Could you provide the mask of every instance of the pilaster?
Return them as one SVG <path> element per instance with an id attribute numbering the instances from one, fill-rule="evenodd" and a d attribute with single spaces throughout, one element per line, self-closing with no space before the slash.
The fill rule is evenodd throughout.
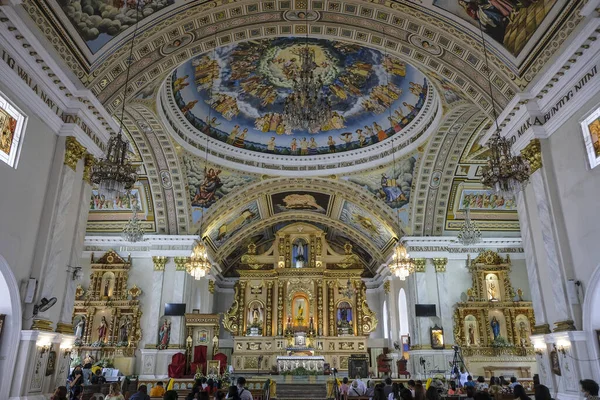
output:
<path id="1" fill-rule="evenodd" d="M 48 201 L 50 213 L 43 223 L 38 238 L 38 243 L 42 244 L 42 250 L 36 257 L 37 263 L 42 266 L 40 274 L 42 284 L 38 299 L 56 297 L 62 300 L 58 305 L 61 309 L 51 309 L 40 313 L 34 318 L 32 329 L 41 330 L 53 330 L 53 324 L 61 317 L 62 305 L 66 297 L 60 293 L 69 293 L 68 281 L 64 285 L 62 280 L 66 281 L 67 269 L 73 249 L 75 232 L 79 227 L 77 221 L 69 215 L 76 214 L 78 219 L 84 211 L 79 212 L 79 206 L 75 213 L 72 203 L 74 195 L 81 194 L 81 185 L 77 179 L 78 174 L 77 169 L 78 162 L 83 156 L 86 150 L 72 137 L 66 137 L 64 141 L 64 147 L 58 146 L 55 155 L 55 161 L 51 173 L 51 177 L 56 177 L 56 188 L 48 190 L 46 197 Z M 89 200 L 86 199 L 84 204 L 89 204 Z M 82 197 L 76 197 L 80 202 Z M 58 163 L 59 158 L 63 163 Z"/>
<path id="2" fill-rule="evenodd" d="M 152 289 L 150 295 L 149 303 L 145 309 L 145 318 L 148 322 L 146 326 L 154 328 L 144 330 L 144 335 L 148 338 L 145 342 L 150 345 L 158 344 L 158 326 L 160 326 L 160 319 L 162 299 L 164 276 L 165 267 L 168 261 L 168 258 L 164 256 L 153 256 L 152 259 L 153 263 L 152 280 Z"/>
<path id="3" fill-rule="evenodd" d="M 190 276 L 186 273 L 185 265 L 188 260 L 188 257 L 174 257 L 175 270 L 173 288 L 173 293 L 171 299 L 172 302 L 177 303 L 185 303 L 185 292 L 187 280 Z M 171 334 L 170 345 L 185 345 L 185 335 L 183 331 L 183 317 L 178 316 L 176 317 L 171 317 Z"/>

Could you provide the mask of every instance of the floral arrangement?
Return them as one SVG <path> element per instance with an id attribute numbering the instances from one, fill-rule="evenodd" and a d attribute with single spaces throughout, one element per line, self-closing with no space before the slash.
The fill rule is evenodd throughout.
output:
<path id="1" fill-rule="evenodd" d="M 72 360 L 70 367 L 74 368 L 75 367 L 78 365 L 82 364 L 82 359 L 79 355 Z"/>
<path id="2" fill-rule="evenodd" d="M 507 339 L 499 335 L 491 344 L 491 347 L 498 348 L 504 348 L 513 347 L 513 345 L 507 341 Z"/>
<path id="3" fill-rule="evenodd" d="M 104 368 L 113 368 L 114 366 L 113 362 L 109 359 L 104 358 L 99 360 L 95 363 L 92 365 Z"/>
<path id="4" fill-rule="evenodd" d="M 289 371 L 291 370 L 287 370 L 283 372 L 282 371 L 282 375 L 303 376 L 313 375 L 317 375 L 319 373 L 316 371 L 310 371 L 303 367 L 299 367 Z"/>

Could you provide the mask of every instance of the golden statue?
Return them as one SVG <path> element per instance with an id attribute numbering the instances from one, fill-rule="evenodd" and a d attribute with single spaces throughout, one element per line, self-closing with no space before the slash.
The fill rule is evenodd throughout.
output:
<path id="1" fill-rule="evenodd" d="M 304 318 L 304 310 L 302 305 L 301 302 L 298 306 L 297 317 L 298 318 L 296 318 L 299 323 L 303 322 Z"/>

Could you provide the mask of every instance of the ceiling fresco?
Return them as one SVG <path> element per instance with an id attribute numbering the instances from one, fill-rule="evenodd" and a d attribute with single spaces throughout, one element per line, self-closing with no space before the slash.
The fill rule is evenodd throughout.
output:
<path id="1" fill-rule="evenodd" d="M 401 131 L 419 114 L 427 95 L 428 83 L 423 74 L 413 67 L 394 57 L 386 56 L 378 51 L 357 45 L 320 39 L 308 39 L 308 44 L 315 53 L 318 73 L 322 76 L 325 89 L 332 101 L 333 116 L 320 132 L 290 130 L 282 121 L 283 102 L 293 89 L 293 79 L 299 70 L 298 48 L 305 45 L 305 39 L 287 37 L 248 42 L 222 47 L 184 63 L 173 72 L 171 82 L 174 99 L 180 111 L 195 129 L 235 148 L 258 152 L 289 156 L 305 156 L 343 152 L 360 149 L 383 141 Z"/>

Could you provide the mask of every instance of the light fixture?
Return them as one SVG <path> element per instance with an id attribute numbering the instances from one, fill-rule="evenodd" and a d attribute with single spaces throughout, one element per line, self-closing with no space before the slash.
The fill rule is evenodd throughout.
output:
<path id="1" fill-rule="evenodd" d="M 294 78 L 293 89 L 292 93 L 286 97 L 284 104 L 283 121 L 286 128 L 290 130 L 306 130 L 310 133 L 316 133 L 321 131 L 322 127 L 330 121 L 332 116 L 332 110 L 329 95 L 325 92 L 323 80 L 321 76 L 316 74 L 317 63 L 315 61 L 315 52 L 309 47 L 308 38 L 309 31 L 308 18 L 308 3 L 307 1 L 306 14 L 306 39 L 305 46 L 300 49 L 297 54 L 300 62 L 300 67 Z"/>
<path id="2" fill-rule="evenodd" d="M 43 339 L 36 343 L 36 348 L 37 346 L 40 350 L 39 349 L 40 358 L 47 352 L 50 350 L 51 346 L 51 344 L 49 340 L 47 339 Z"/>
<path id="3" fill-rule="evenodd" d="M 488 82 L 489 92 L 496 131 L 492 137 L 488 140 L 489 156 L 486 164 L 482 169 L 482 175 L 481 182 L 486 186 L 492 189 L 496 195 L 501 196 L 506 200 L 514 198 L 516 194 L 523 190 L 529 179 L 529 167 L 520 155 L 512 155 L 511 150 L 512 145 L 507 138 L 501 136 L 497 117 L 493 95 L 491 79 L 491 72 L 488 61 L 486 44 L 481 21 L 479 21 L 479 27 L 481 35 L 484 55 L 485 65 L 488 72 Z"/>
<path id="4" fill-rule="evenodd" d="M 347 298 L 351 298 L 356 294 L 356 290 L 354 288 L 350 279 L 348 279 L 346 286 L 343 290 L 342 293 L 343 296 Z"/>
<path id="5" fill-rule="evenodd" d="M 410 257 L 404 244 L 400 240 L 394 249 L 394 252 L 392 256 L 392 260 L 388 267 L 392 273 L 401 280 L 405 280 L 414 270 L 414 262 Z"/>
<path id="6" fill-rule="evenodd" d="M 481 240 L 481 233 L 476 224 L 471 221 L 470 214 L 470 208 L 467 206 L 465 213 L 465 219 L 462 226 L 460 231 L 457 236 L 458 240 L 465 246 L 470 246 L 479 243 Z"/>
<path id="7" fill-rule="evenodd" d="M 555 349 L 564 356 L 566 356 L 566 353 L 569 346 L 570 348 L 570 342 L 562 340 L 554 344 Z"/>
<path id="8" fill-rule="evenodd" d="M 127 223 L 124 227 L 122 231 L 122 238 L 126 241 L 132 243 L 140 242 L 145 240 L 144 235 L 145 233 L 140 221 L 137 216 L 137 206 L 132 205 L 132 210 L 133 214 L 131 219 Z M 127 196 L 132 196 L 129 192 Z M 131 200 L 129 204 L 133 204 Z"/>
<path id="9" fill-rule="evenodd" d="M 543 344 L 539 343 L 535 343 L 534 348 L 534 350 L 535 354 L 541 357 L 544 353 L 545 347 Z"/>
<path id="10" fill-rule="evenodd" d="M 99 160 L 92 167 L 90 181 L 98 186 L 98 190 L 99 194 L 104 196 L 106 200 L 113 201 L 119 197 L 127 194 L 137 180 L 137 167 L 130 163 L 127 156 L 129 148 L 129 142 L 123 137 L 123 122 L 131 65 L 133 62 L 133 50 L 139 22 L 139 0 L 136 3 L 136 21 L 127 62 L 127 68 L 124 89 L 119 130 L 117 134 L 110 137 L 105 158 Z"/>
<path id="11" fill-rule="evenodd" d="M 195 280 L 199 280 L 204 277 L 209 272 L 211 268 L 211 264 L 208 258 L 207 250 L 201 239 L 197 239 L 188 262 L 185 264 L 186 270 Z"/>

